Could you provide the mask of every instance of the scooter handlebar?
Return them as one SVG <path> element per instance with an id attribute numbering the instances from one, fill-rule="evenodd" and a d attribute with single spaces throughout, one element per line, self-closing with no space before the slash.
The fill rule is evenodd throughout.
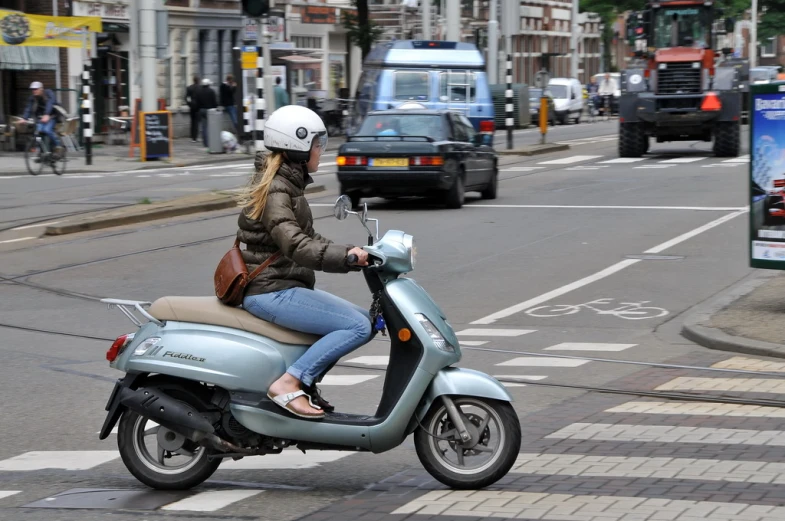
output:
<path id="1" fill-rule="evenodd" d="M 355 254 L 350 254 L 347 256 L 347 260 L 348 264 L 353 265 L 355 265 L 359 259 L 357 255 Z"/>

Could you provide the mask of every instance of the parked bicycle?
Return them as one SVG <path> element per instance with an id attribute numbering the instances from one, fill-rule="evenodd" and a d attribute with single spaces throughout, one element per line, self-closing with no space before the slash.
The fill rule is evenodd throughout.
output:
<path id="1" fill-rule="evenodd" d="M 28 127 L 33 133 L 25 147 L 25 159 L 27 168 L 31 175 L 39 175 L 42 171 L 44 167 L 51 167 L 55 174 L 62 175 L 65 171 L 67 159 L 65 147 L 61 147 L 60 152 L 55 152 L 55 146 L 50 137 L 39 130 L 34 120 L 26 120 Z"/>

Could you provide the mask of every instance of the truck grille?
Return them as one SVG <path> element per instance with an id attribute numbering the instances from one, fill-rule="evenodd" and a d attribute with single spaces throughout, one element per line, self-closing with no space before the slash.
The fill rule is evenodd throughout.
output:
<path id="1" fill-rule="evenodd" d="M 698 93 L 702 93 L 701 82 L 701 75 L 702 69 L 693 67 L 691 63 L 667 63 L 667 69 L 662 69 L 657 71 L 657 94 L 675 94 Z"/>

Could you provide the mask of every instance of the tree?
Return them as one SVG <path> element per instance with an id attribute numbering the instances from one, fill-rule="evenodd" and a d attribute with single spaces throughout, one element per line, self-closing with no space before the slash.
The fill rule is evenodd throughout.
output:
<path id="1" fill-rule="evenodd" d="M 585 12 L 594 12 L 598 14 L 602 21 L 604 28 L 601 34 L 601 39 L 603 43 L 604 51 L 603 61 L 606 65 L 606 69 L 610 71 L 616 67 L 611 63 L 611 50 L 614 37 L 613 26 L 620 14 L 632 10 L 639 10 L 645 8 L 646 0 L 580 0 L 580 11 Z M 617 37 L 624 38 L 625 35 L 617 35 Z"/>
<path id="2" fill-rule="evenodd" d="M 356 13 L 349 11 L 343 11 L 343 18 L 342 22 L 344 27 L 347 31 L 347 35 L 350 41 L 361 49 L 362 60 L 364 61 L 374 45 L 380 38 L 383 33 L 383 29 L 369 18 L 368 0 L 352 0 L 352 5 L 357 9 Z"/>
<path id="3" fill-rule="evenodd" d="M 785 0 L 762 0 L 759 4 L 759 20 L 757 32 L 758 42 L 765 41 L 770 37 L 774 37 L 783 33 L 783 27 L 785 27 Z"/>

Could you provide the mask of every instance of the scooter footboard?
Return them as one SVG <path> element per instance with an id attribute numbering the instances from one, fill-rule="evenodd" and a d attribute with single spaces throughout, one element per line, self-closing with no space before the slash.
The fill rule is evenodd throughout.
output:
<path id="1" fill-rule="evenodd" d="M 470 396 L 512 402 L 512 397 L 501 383 L 487 374 L 478 371 L 462 368 L 448 367 L 439 371 L 428 388 L 407 430 L 407 434 L 412 432 L 417 428 L 418 420 L 422 421 L 433 403 L 441 395 L 459 396 Z"/>

